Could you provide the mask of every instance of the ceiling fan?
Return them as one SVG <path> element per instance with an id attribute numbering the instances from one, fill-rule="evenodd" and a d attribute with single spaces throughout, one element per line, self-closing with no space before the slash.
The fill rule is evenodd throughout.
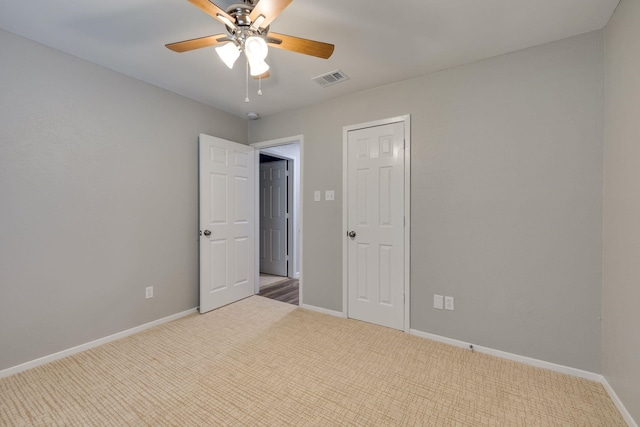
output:
<path id="1" fill-rule="evenodd" d="M 290 4 L 292 0 L 246 0 L 241 4 L 234 4 L 223 10 L 208 0 L 187 0 L 191 3 L 222 23 L 226 26 L 227 34 L 218 34 L 169 44 L 165 46 L 174 52 L 184 52 L 211 46 L 217 46 L 216 51 L 225 64 L 231 69 L 242 51 L 249 62 L 250 74 L 255 77 L 268 77 L 269 66 L 265 61 L 268 51 L 268 46 L 300 53 L 326 59 L 330 57 L 334 50 L 334 45 L 287 35 L 271 32 L 269 27 L 273 20 Z"/>

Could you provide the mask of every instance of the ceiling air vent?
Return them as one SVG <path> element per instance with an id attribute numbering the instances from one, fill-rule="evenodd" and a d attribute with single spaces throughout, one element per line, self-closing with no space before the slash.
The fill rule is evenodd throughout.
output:
<path id="1" fill-rule="evenodd" d="M 319 84 L 321 87 L 325 87 L 348 80 L 350 78 L 340 70 L 338 70 L 313 78 L 312 80 Z"/>

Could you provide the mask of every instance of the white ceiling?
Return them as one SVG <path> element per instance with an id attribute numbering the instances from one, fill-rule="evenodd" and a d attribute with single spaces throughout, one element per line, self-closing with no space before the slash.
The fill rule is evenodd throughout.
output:
<path id="1" fill-rule="evenodd" d="M 252 111 L 264 116 L 458 65 L 603 28 L 620 0 L 407 0 L 402 2 L 359 0 L 294 0 L 271 25 L 272 31 L 335 44 L 333 57 L 327 60 L 271 48 L 267 60 L 271 67 L 271 77 L 262 82 L 263 97 L 257 95 L 257 81 L 250 81 L 250 103 L 245 103 L 245 71 L 241 60 L 231 71 L 220 61 L 212 47 L 184 53 L 175 53 L 163 47 L 167 43 L 225 32 L 223 25 L 185 0 L 47 0 L 7 1 L 0 2 L 0 28 L 240 116 Z M 310 79 L 337 69 L 346 73 L 350 80 L 323 89 Z M 222 9 L 238 0 L 213 0 Z"/>

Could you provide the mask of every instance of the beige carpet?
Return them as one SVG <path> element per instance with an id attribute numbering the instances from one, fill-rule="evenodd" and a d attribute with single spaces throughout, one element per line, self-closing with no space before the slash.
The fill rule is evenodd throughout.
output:
<path id="1" fill-rule="evenodd" d="M 0 425 L 20 426 L 43 425 L 87 426 L 162 425 L 187 426 L 235 425 L 241 426 L 330 425 L 371 426 L 375 425 L 480 426 L 498 425 L 555 426 L 625 426 L 624 421 L 600 384 L 434 342 L 377 326 L 316 313 L 256 296 L 204 315 L 193 315 L 64 359 L 0 380 Z"/>

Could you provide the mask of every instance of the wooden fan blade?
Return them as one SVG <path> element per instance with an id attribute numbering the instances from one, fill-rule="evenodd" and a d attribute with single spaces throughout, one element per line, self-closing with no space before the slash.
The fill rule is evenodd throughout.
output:
<path id="1" fill-rule="evenodd" d="M 259 0 L 257 4 L 250 13 L 251 22 L 255 22 L 261 15 L 265 18 L 263 21 L 259 23 L 259 28 L 266 28 L 293 0 Z"/>
<path id="2" fill-rule="evenodd" d="M 229 41 L 228 37 L 224 34 L 215 34 L 217 35 L 208 36 L 184 41 L 167 44 L 166 45 L 167 48 L 175 52 L 184 52 L 206 47 L 220 44 Z"/>
<path id="3" fill-rule="evenodd" d="M 224 24 L 228 26 L 228 22 L 224 22 L 227 20 L 233 25 L 235 25 L 236 20 L 219 7 L 207 0 L 187 0 L 191 3 L 203 11 Z"/>
<path id="4" fill-rule="evenodd" d="M 253 76 L 253 78 L 257 80 L 258 79 L 264 79 L 270 77 L 270 75 L 269 71 L 266 71 L 266 72 L 262 74 L 257 76 Z"/>
<path id="5" fill-rule="evenodd" d="M 331 44 L 286 35 L 277 33 L 269 32 L 266 39 L 269 46 L 313 56 L 325 59 L 327 59 L 332 55 L 335 46 Z"/>

